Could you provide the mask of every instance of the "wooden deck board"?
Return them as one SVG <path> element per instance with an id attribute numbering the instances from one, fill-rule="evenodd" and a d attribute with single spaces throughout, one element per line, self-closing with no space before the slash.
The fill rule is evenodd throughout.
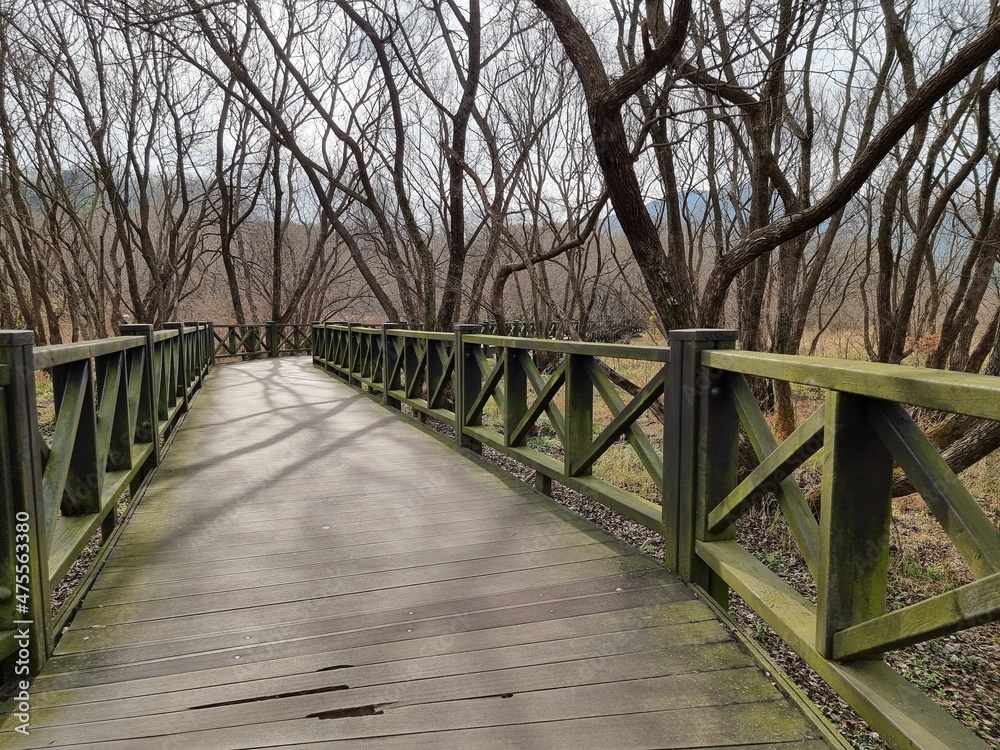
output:
<path id="1" fill-rule="evenodd" d="M 234 653 L 246 661 L 274 657 L 275 651 L 309 653 L 319 641 L 332 640 L 342 647 L 374 642 L 402 641 L 445 633 L 474 632 L 477 637 L 485 637 L 479 631 L 528 622 L 559 622 L 558 618 L 692 599 L 684 586 L 651 580 L 647 576 L 634 574 L 528 589 L 523 591 L 356 614 L 340 615 L 258 628 L 245 627 L 234 632 L 209 633 L 187 638 L 133 646 L 119 644 L 102 650 L 91 649 L 64 655 L 56 662 L 51 662 L 38 681 L 48 687 L 53 680 L 65 684 L 101 684 L 122 673 L 167 674 L 190 670 L 193 665 L 233 663 Z M 711 617 L 709 610 L 699 603 L 697 609 L 699 617 Z"/>
<path id="2" fill-rule="evenodd" d="M 128 528 L 33 690 L 32 735 L 26 740 L 4 726 L 3 747 L 195 748 L 320 747 L 343 743 L 366 747 L 746 747 L 815 750 L 822 745 L 811 726 L 775 689 L 701 602 L 665 570 L 518 483 L 466 458 L 311 367 L 307 359 L 282 359 L 217 368 L 199 397 Z"/>

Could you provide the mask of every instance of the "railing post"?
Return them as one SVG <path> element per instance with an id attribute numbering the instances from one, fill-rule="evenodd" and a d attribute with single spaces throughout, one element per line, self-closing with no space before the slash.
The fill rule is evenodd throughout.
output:
<path id="1" fill-rule="evenodd" d="M 177 342 L 178 360 L 178 379 L 179 393 L 174 395 L 181 397 L 181 403 L 180 407 L 181 413 L 187 413 L 189 409 L 188 388 L 190 381 L 188 354 L 184 339 L 184 323 L 180 322 L 168 322 L 163 324 L 163 329 L 172 329 L 178 331 Z"/>
<path id="2" fill-rule="evenodd" d="M 319 321 L 311 321 L 309 325 L 309 333 L 308 338 L 311 358 L 314 366 L 317 364 L 317 359 L 323 358 L 322 352 L 320 351 L 318 330 L 322 323 Z"/>
<path id="3" fill-rule="evenodd" d="M 463 335 L 480 333 L 483 327 L 473 324 L 457 324 L 453 326 L 454 336 L 455 391 L 456 439 L 460 447 L 482 454 L 482 444 L 466 435 L 465 430 L 469 404 L 476 398 L 482 387 L 482 375 L 476 359 L 475 351 L 482 346 L 478 344 L 465 344 Z M 481 419 L 477 419 L 476 423 L 481 423 Z"/>
<path id="4" fill-rule="evenodd" d="M 203 387 L 205 373 L 204 358 L 204 341 L 201 328 L 201 322 L 197 321 L 187 321 L 184 326 L 196 328 L 189 354 L 191 357 L 191 374 L 196 382 L 196 386 L 195 390 L 199 390 Z"/>
<path id="5" fill-rule="evenodd" d="M 872 427 L 868 418 L 870 400 L 863 397 L 831 391 L 826 396 L 820 515 L 820 554 L 816 583 L 817 587 L 816 646 L 826 659 L 833 658 L 833 637 L 836 632 L 884 614 L 886 609 L 887 581 L 892 513 L 893 458 Z"/>
<path id="6" fill-rule="evenodd" d="M 443 360 L 445 356 L 445 342 L 431 339 L 426 339 L 425 344 L 425 375 L 426 399 L 428 408 L 434 409 L 440 407 L 440 403 L 433 403 L 434 394 L 445 375 L 445 368 Z M 427 415 L 421 412 L 422 416 L 421 422 L 426 424 Z"/>
<path id="7" fill-rule="evenodd" d="M 208 347 L 208 363 L 210 367 L 214 366 L 216 363 L 216 345 L 214 327 L 214 321 L 206 321 L 207 328 L 205 336 Z"/>
<path id="8" fill-rule="evenodd" d="M 151 443 L 153 447 L 151 457 L 152 467 L 159 466 L 161 459 L 161 449 L 158 432 L 158 409 L 157 404 L 158 390 L 156 386 L 156 368 L 154 346 L 154 327 L 150 324 L 128 324 L 119 327 L 119 336 L 143 336 L 146 340 L 143 350 L 143 362 L 135 439 L 140 442 Z"/>
<path id="9" fill-rule="evenodd" d="M 16 677 L 18 683 L 28 677 L 20 670 L 26 668 L 36 675 L 52 651 L 47 560 L 49 547 L 46 530 L 48 523 L 42 491 L 42 440 L 38 430 L 33 355 L 34 334 L 30 331 L 0 331 L 0 493 L 0 602 L 0 630 L 14 630 L 16 634 L 12 652 L 2 660 L 1 685 Z M 27 572 L 27 599 L 17 586 L 18 578 Z"/>
<path id="10" fill-rule="evenodd" d="M 564 388 L 565 402 L 564 473 L 568 476 L 588 475 L 593 472 L 589 468 L 579 472 L 575 471 L 576 460 L 587 448 L 593 440 L 593 404 L 594 388 L 586 367 L 585 358 L 590 355 L 567 353 L 565 357 L 565 365 L 566 379 Z"/>
<path id="11" fill-rule="evenodd" d="M 273 320 L 266 321 L 265 344 L 269 358 L 276 358 L 279 356 L 280 342 L 278 335 L 278 326 L 277 322 Z"/>
<path id="12" fill-rule="evenodd" d="M 416 387 L 418 376 L 419 357 L 417 355 L 417 346 L 416 339 L 407 337 L 403 341 L 403 353 L 404 361 L 403 368 L 404 378 L 403 389 L 406 397 L 411 399 L 419 397 L 419 393 Z M 413 415 L 419 419 L 424 413 L 418 412 Z"/>
<path id="13" fill-rule="evenodd" d="M 309 324 L 306 342 L 308 344 L 309 352 L 314 364 L 315 364 L 318 357 L 325 358 L 321 350 L 318 356 L 317 351 L 321 349 L 317 335 L 317 332 L 322 324 L 322 321 L 313 321 Z"/>
<path id="14" fill-rule="evenodd" d="M 213 343 L 211 333 L 212 323 L 209 321 L 199 321 L 199 340 L 201 341 L 202 349 L 201 359 L 199 363 L 202 370 L 203 376 L 207 374 L 213 363 Z"/>
<path id="15" fill-rule="evenodd" d="M 399 322 L 395 323 L 383 323 L 381 327 L 381 337 L 384 403 L 388 406 L 398 410 L 402 408 L 400 400 L 391 396 L 389 391 L 398 389 L 400 385 L 398 374 L 393 374 L 399 358 L 396 348 L 392 343 L 389 337 L 389 331 L 393 329 L 404 329 L 408 326 L 406 322 Z"/>
<path id="16" fill-rule="evenodd" d="M 347 326 L 348 330 L 347 335 L 347 365 L 345 374 L 348 384 L 353 385 L 355 379 L 353 375 L 354 371 L 355 359 L 357 355 L 357 347 L 355 346 L 354 323 L 348 321 Z"/>
<path id="17" fill-rule="evenodd" d="M 700 364 L 701 352 L 710 349 L 734 348 L 737 331 L 723 330 L 688 329 L 669 331 L 670 358 L 665 393 L 663 518 L 667 530 L 664 563 L 678 573 L 683 580 L 699 584 L 721 602 L 728 598 L 728 589 L 696 555 L 695 539 L 705 539 L 706 514 L 735 486 L 738 442 L 738 418 L 727 388 L 723 387 L 721 373 L 714 374 Z"/>

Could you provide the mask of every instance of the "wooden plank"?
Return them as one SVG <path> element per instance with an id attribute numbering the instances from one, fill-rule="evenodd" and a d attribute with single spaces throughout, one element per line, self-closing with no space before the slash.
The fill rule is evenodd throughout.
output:
<path id="1" fill-rule="evenodd" d="M 243 609 L 232 609 L 210 601 L 199 601 L 187 608 L 190 613 L 182 617 L 173 615 L 170 606 L 124 612 L 121 607 L 113 614 L 106 610 L 88 610 L 81 612 L 70 631 L 60 641 L 60 653 L 106 648 L 126 643 L 137 645 L 165 639 L 267 626 L 327 616 L 333 606 L 340 614 L 356 614 L 403 606 L 413 607 L 428 601 L 463 600 L 478 594 L 503 593 L 528 588 L 541 579 L 551 584 L 605 577 L 641 570 L 650 570 L 654 564 L 650 561 L 632 557 L 615 557 L 606 559 L 496 574 L 478 578 L 462 578 L 440 581 L 430 581 L 398 588 L 371 588 L 360 584 L 349 591 L 338 594 L 331 585 L 329 596 L 289 600 L 288 594 L 264 605 L 252 603 Z M 134 617 L 136 621 L 122 622 L 121 617 Z"/>
<path id="2" fill-rule="evenodd" d="M 560 518 L 569 519 L 571 512 L 557 507 L 546 507 L 540 503 L 531 505 L 491 508 L 469 512 L 468 517 L 454 522 L 455 513 L 443 512 L 414 516 L 411 523 L 401 519 L 399 534 L 406 538 L 428 535 L 444 535 L 480 529 L 545 523 Z M 361 542 L 360 533 L 383 532 L 388 523 L 377 518 L 339 524 L 332 520 L 305 521 L 298 529 L 292 525 L 272 533 L 260 529 L 244 531 L 233 529 L 227 534 L 228 527 L 220 523 L 219 541 L 227 545 L 269 545 L 274 542 L 337 535 L 346 538 L 346 543 L 352 543 L 349 537 L 354 537 L 354 543 Z M 161 554 L 174 558 L 182 557 L 187 551 L 197 552 L 204 547 L 205 538 L 188 538 L 173 547 L 163 548 L 162 537 L 155 535 L 144 535 L 139 538 L 146 545 L 159 545 Z M 205 532 L 204 537 L 211 538 L 212 534 Z"/>
<path id="3" fill-rule="evenodd" d="M 181 561 L 173 564 L 157 565 L 141 565 L 141 559 L 129 564 L 108 565 L 94 587 L 97 590 L 125 585 L 140 585 L 147 582 L 167 582 L 229 575 L 247 572 L 260 572 L 367 558 L 384 553 L 384 544 L 375 543 L 346 546 L 335 545 L 303 550 L 292 544 L 286 551 L 268 555 L 256 555 L 215 561 L 209 567 L 202 563 Z M 393 543 L 395 554 L 421 555 L 433 551 L 446 557 L 458 554 L 465 547 L 489 548 L 493 545 L 505 545 L 514 544 L 538 548 L 579 543 L 587 539 L 594 541 L 610 541 L 606 534 L 588 529 L 576 529 L 554 522 L 547 526 L 539 525 L 520 532 L 502 529 L 476 534 L 414 539 Z"/>
<path id="4" fill-rule="evenodd" d="M 448 580 L 607 558 L 621 555 L 622 551 L 598 542 L 539 549 L 524 549 L 493 555 L 461 555 L 455 560 L 447 560 L 436 551 L 422 561 L 392 553 L 352 562 L 326 563 L 320 566 L 285 569 L 286 575 L 253 573 L 242 577 L 229 576 L 222 582 L 204 579 L 182 581 L 173 586 L 158 583 L 92 593 L 83 609 L 99 609 L 165 600 L 173 616 L 210 610 L 199 607 L 195 600 L 214 599 L 214 607 L 241 607 L 252 601 L 260 605 L 303 598 L 330 596 L 383 587 L 406 586 L 420 582 Z M 119 610 L 109 610 L 106 614 L 118 622 L 129 621 Z M 145 617 L 152 617 L 158 606 L 137 607 Z"/>
<path id="5" fill-rule="evenodd" d="M 360 576 L 354 576 L 295 585 L 259 588 L 251 591 L 234 591 L 224 596 L 212 595 L 85 609 L 76 616 L 72 633 L 65 635 L 67 649 L 76 644 L 83 629 L 104 626 L 90 635 L 91 647 L 101 647 L 126 636 L 136 643 L 158 638 L 164 632 L 195 632 L 195 621 L 220 617 L 231 622 L 267 622 L 269 616 L 294 619 L 319 616 L 332 606 L 343 607 L 384 607 L 388 602 L 421 601 L 420 596 L 440 598 L 463 598 L 484 590 L 507 590 L 524 587 L 534 580 L 578 580 L 651 567 L 640 559 L 613 555 L 586 547 L 580 554 L 582 561 L 573 560 L 574 552 L 566 550 L 561 559 L 549 553 L 522 557 L 513 570 L 504 568 L 495 559 Z M 588 554 L 594 555 L 596 559 L 585 559 Z"/>
<path id="6" fill-rule="evenodd" d="M 646 612 L 660 604 L 682 609 L 680 614 L 669 615 L 658 621 L 711 619 L 711 613 L 683 586 L 651 580 L 649 576 L 632 574 L 461 599 L 418 603 L 403 607 L 361 612 L 332 613 L 306 621 L 281 622 L 257 628 L 250 625 L 216 633 L 202 631 L 193 636 L 138 645 L 119 644 L 99 651 L 89 650 L 56 654 L 36 683 L 36 691 L 50 691 L 191 673 L 204 670 L 318 654 L 381 643 L 398 651 L 414 640 L 424 645 L 428 638 L 466 633 L 482 648 L 492 642 L 497 629 L 541 622 L 550 637 L 558 637 L 556 622 L 574 622 L 579 616 L 643 608 Z M 635 615 L 635 627 L 649 627 L 641 614 Z"/>
<path id="7" fill-rule="evenodd" d="M 35 707 L 81 704 L 132 697 L 161 695 L 173 692 L 317 673 L 318 666 L 373 666 L 413 659 L 454 655 L 472 666 L 474 654 L 486 650 L 560 642 L 588 636 L 616 637 L 619 633 L 654 627 L 670 628 L 665 647 L 674 648 L 728 641 L 728 635 L 703 604 L 692 599 L 630 607 L 624 605 L 646 592 L 639 589 L 619 597 L 584 597 L 525 605 L 509 610 L 521 616 L 511 619 L 507 612 L 484 611 L 471 617 L 472 628 L 456 627 L 457 616 L 409 621 L 421 634 L 403 639 L 393 637 L 390 628 L 369 629 L 365 640 L 354 646 L 329 633 L 308 640 L 307 649 L 300 639 L 271 643 L 255 642 L 238 649 L 244 658 L 237 662 L 232 658 L 221 660 L 214 654 L 196 655 L 204 661 L 184 660 L 192 668 L 134 679 L 117 679 L 75 687 L 57 687 L 66 683 L 65 677 L 38 680 L 32 694 Z M 450 620 L 452 627 L 446 630 L 435 626 Z M 585 607 L 599 602 L 604 608 Z M 254 658 L 266 649 L 266 658 Z M 556 616 L 544 618 L 545 610 Z"/>
<path id="8" fill-rule="evenodd" d="M 51 368 L 97 357 L 145 345 L 145 338 L 137 336 L 122 336 L 118 337 L 37 347 L 33 349 L 34 368 L 38 370 Z"/>
<path id="9" fill-rule="evenodd" d="M 329 555 L 330 560 L 346 559 L 368 556 L 384 548 L 386 541 L 392 541 L 393 548 L 401 552 L 448 548 L 454 546 L 507 539 L 515 537 L 530 538 L 589 528 L 585 523 L 554 518 L 546 522 L 489 529 L 477 529 L 451 534 L 443 533 L 432 536 L 425 534 L 416 534 L 404 526 L 387 529 L 371 538 L 354 535 L 323 535 L 300 540 L 281 540 L 263 549 L 258 545 L 242 545 L 223 548 L 199 550 L 199 555 L 186 554 L 175 556 L 155 545 L 144 547 L 133 546 L 129 554 L 112 554 L 106 566 L 107 572 L 129 572 L 150 569 L 155 574 L 174 568 L 179 570 L 205 567 L 203 563 L 212 562 L 209 570 L 220 570 L 224 572 L 233 566 L 281 567 L 295 560 L 300 553 L 306 561 L 315 556 Z M 467 524 L 456 524 L 461 528 Z"/>
<path id="10" fill-rule="evenodd" d="M 368 531 L 363 537 L 356 533 L 340 534 L 319 530 L 315 536 L 302 535 L 298 538 L 283 539 L 265 544 L 258 542 L 220 546 L 211 546 L 175 551 L 155 543 L 148 546 L 133 545 L 129 555 L 116 549 L 109 561 L 109 566 L 129 568 L 201 563 L 285 554 L 298 550 L 304 551 L 355 546 L 366 547 L 387 542 L 421 544 L 444 547 L 460 541 L 468 534 L 486 533 L 502 538 L 515 534 L 529 536 L 552 533 L 559 523 L 585 528 L 586 522 L 563 519 L 543 513 L 517 519 L 516 523 L 501 524 L 485 529 L 476 521 L 463 521 L 413 528 L 404 524 L 376 531 Z"/>
<path id="11" fill-rule="evenodd" d="M 316 579 L 329 575 L 331 566 L 335 566 L 339 573 L 408 568 L 424 565 L 577 546 L 607 541 L 599 535 L 576 531 L 532 537 L 517 537 L 478 544 L 466 544 L 464 539 L 455 540 L 457 544 L 403 553 L 395 544 L 389 554 L 381 544 L 370 550 L 370 554 L 338 555 L 338 548 L 288 555 L 241 560 L 237 563 L 214 565 L 207 569 L 205 565 L 181 565 L 148 569 L 140 568 L 118 569 L 105 572 L 94 592 L 127 588 L 132 592 L 118 591 L 115 596 L 135 596 L 141 600 L 148 590 L 143 588 L 155 584 L 157 596 L 171 596 L 170 590 L 180 594 L 182 589 L 191 592 L 201 586 L 208 586 L 210 590 L 223 590 Z"/>
<path id="12" fill-rule="evenodd" d="M 669 355 L 667 347 L 652 347 L 577 341 L 560 341 L 551 339 L 521 338 L 478 334 L 468 336 L 469 342 L 497 348 L 531 351 L 559 352 L 569 354 L 580 354 L 597 357 L 666 362 Z"/>
<path id="13" fill-rule="evenodd" d="M 786 706 L 775 689 L 752 669 L 733 670 L 725 681 L 712 672 L 666 676 L 619 683 L 576 686 L 562 689 L 531 689 L 510 693 L 503 692 L 505 683 L 499 680 L 488 685 L 498 698 L 483 700 L 487 695 L 425 703 L 393 702 L 391 693 L 362 689 L 333 692 L 316 699 L 274 701 L 266 714 L 253 704 L 232 708 L 219 723 L 244 722 L 240 726 L 198 729 L 217 717 L 192 711 L 183 714 L 184 724 L 169 726 L 183 717 L 174 715 L 119 722 L 104 722 L 34 730 L 31 741 L 54 747 L 98 741 L 111 748 L 123 742 L 181 732 L 182 746 L 193 749 L 241 747 L 248 738 L 261 747 L 282 746 L 303 742 L 408 735 L 425 731 L 526 724 L 659 711 L 725 706 L 729 721 L 711 721 L 712 731 L 720 741 L 736 742 L 745 737 L 748 722 L 764 740 L 812 738 L 804 719 Z M 349 717 L 334 721 L 317 721 L 313 713 L 363 705 L 373 706 L 372 714 Z M 28 746 L 15 740 L 10 750 Z M 750 710 L 742 715 L 737 706 L 748 706 Z M 764 710 L 762 706 L 781 707 L 775 711 Z M 685 722 L 698 724 L 693 714 Z M 385 702 L 376 700 L 386 694 Z"/>
<path id="14" fill-rule="evenodd" d="M 829 750 L 829 745 L 821 740 L 784 741 L 776 743 L 741 743 L 734 745 L 720 745 L 701 734 L 706 725 L 695 725 L 690 733 L 677 730 L 664 730 L 663 726 L 686 718 L 673 711 L 562 721 L 559 725 L 559 733 L 556 737 L 543 725 L 509 725 L 491 728 L 431 732 L 407 736 L 406 745 L 414 750 L 437 750 L 444 747 L 504 748 L 518 747 L 531 748 L 543 746 L 552 750 L 577 750 L 588 747 L 643 748 L 691 748 L 693 743 L 704 750 Z M 382 750 L 399 748 L 399 739 L 394 737 L 373 737 L 355 741 L 339 741 L 337 747 Z M 328 743 L 297 744 L 296 750 L 326 750 Z M 722 712 L 713 708 L 710 713 Z"/>
<path id="15" fill-rule="evenodd" d="M 298 693 L 318 692 L 331 686 L 347 684 L 353 690 L 383 686 L 377 702 L 429 702 L 528 689 L 525 679 L 530 680 L 532 690 L 605 683 L 689 673 L 742 668 L 754 665 L 746 653 L 704 622 L 680 626 L 660 626 L 614 633 L 549 640 L 470 651 L 393 658 L 381 662 L 345 661 L 338 669 L 293 672 L 270 677 L 250 676 L 248 670 L 236 671 L 224 682 L 199 688 L 166 691 L 159 687 L 157 692 L 111 698 L 98 689 L 93 696 L 82 690 L 62 694 L 63 701 L 43 708 L 34 705 L 33 720 L 52 726 L 167 714 L 178 711 L 209 710 L 227 704 L 250 703 Z M 500 672 L 478 682 L 477 674 Z"/>
<path id="16" fill-rule="evenodd" d="M 522 494 L 509 496 L 503 499 L 513 501 L 499 506 L 495 503 L 482 502 L 463 506 L 457 503 L 443 503 L 428 507 L 416 507 L 408 514 L 405 508 L 393 507 L 387 511 L 375 506 L 367 506 L 367 513 L 362 510 L 341 514 L 330 512 L 321 505 L 314 506 L 318 512 L 311 514 L 302 509 L 290 508 L 268 519 L 248 518 L 231 528 L 232 534 L 221 534 L 208 523 L 206 528 L 199 529 L 198 524 L 205 522 L 205 516 L 196 514 L 170 519 L 175 524 L 189 522 L 195 530 L 187 539 L 185 546 L 197 546 L 206 536 L 224 542 L 228 537 L 251 535 L 273 529 L 277 520 L 289 532 L 311 530 L 322 524 L 335 524 L 340 533 L 372 525 L 372 515 L 382 524 L 404 519 L 411 522 L 418 520 L 433 526 L 440 521 L 455 518 L 457 509 L 461 509 L 464 520 L 502 516 L 543 513 L 550 515 L 551 505 L 543 498 L 526 491 Z M 129 544 L 160 543 L 170 532 L 171 523 L 137 524 L 135 534 L 130 535 Z"/>
<path id="17" fill-rule="evenodd" d="M 487 474 L 472 475 L 465 480 L 461 471 L 456 473 L 463 479 L 455 486 L 448 486 L 454 483 L 425 480 L 420 485 L 409 488 L 414 501 L 466 490 L 474 495 L 489 492 L 496 494 L 519 494 L 525 490 L 525 484 L 513 478 L 506 482 Z M 301 499 L 323 499 L 334 505 L 353 502 L 372 493 L 362 488 L 347 486 L 317 487 L 315 479 L 294 474 L 281 486 L 290 488 L 290 494 L 296 495 L 296 502 Z M 265 492 L 251 493 L 245 490 L 274 479 L 270 472 L 245 478 L 242 474 L 232 478 L 218 477 L 225 480 L 217 490 L 221 493 L 241 496 L 249 508 L 268 504 L 268 496 Z M 160 504 L 159 497 L 176 488 L 183 488 L 189 481 L 211 481 L 214 477 L 196 473 L 182 474 L 173 472 L 160 478 L 148 491 L 149 504 L 143 503 L 142 512 L 151 512 L 150 508 Z M 164 505 L 169 509 L 187 510 L 187 505 L 174 503 L 175 498 L 168 497 Z M 390 496 L 385 502 L 397 500 L 397 496 Z M 349 454 L 344 463 L 349 464 L 352 458 Z M 390 453 L 388 460 L 393 460 Z"/>
<path id="18" fill-rule="evenodd" d="M 337 503 L 321 497 L 305 497 L 292 504 L 284 504 L 269 512 L 263 500 L 255 507 L 246 505 L 241 517 L 248 524 L 254 524 L 261 520 L 278 520 L 329 516 L 348 521 L 361 520 L 372 511 L 369 505 L 352 502 Z M 455 489 L 433 494 L 423 500 L 398 497 L 379 498 L 378 511 L 387 518 L 411 513 L 415 514 L 434 513 L 468 506 L 475 509 L 494 507 L 498 493 L 489 485 L 485 490 L 471 491 L 468 496 Z M 130 520 L 130 524 L 149 530 L 165 531 L 177 524 L 196 524 L 204 520 L 204 513 L 194 508 L 180 508 L 164 503 L 158 511 L 140 508 Z M 546 502 L 526 486 L 519 492 L 503 493 L 504 502 L 514 506 L 528 506 Z M 232 493 L 231 498 L 236 499 L 238 493 Z"/>

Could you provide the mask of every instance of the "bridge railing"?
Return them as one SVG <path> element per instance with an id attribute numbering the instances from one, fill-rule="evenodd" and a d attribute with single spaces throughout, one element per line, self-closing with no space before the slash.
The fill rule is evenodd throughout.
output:
<path id="1" fill-rule="evenodd" d="M 244 361 L 263 358 L 273 358 L 288 354 L 308 354 L 311 350 L 311 324 L 283 324 L 272 321 L 264 323 L 238 324 L 213 324 L 214 357 L 218 359 L 238 358 Z"/>
<path id="2" fill-rule="evenodd" d="M 347 324 L 327 324 L 314 327 L 314 362 L 353 385 L 365 388 L 397 409 L 405 403 L 422 421 L 430 417 L 455 429 L 458 443 L 478 451 L 487 444 L 535 470 L 538 485 L 547 492 L 553 480 L 587 494 L 663 535 L 667 532 L 659 504 L 594 475 L 593 466 L 618 442 L 625 439 L 635 452 L 640 465 L 657 489 L 663 486 L 663 458 L 638 423 L 652 403 L 661 398 L 668 349 L 479 335 L 479 326 L 457 326 L 454 333 L 411 331 L 388 324 L 380 328 Z M 652 363 L 647 381 L 627 405 L 606 371 L 602 360 L 615 357 Z M 528 444 L 543 423 L 562 457 L 562 461 Z M 593 438 L 595 392 L 612 418 Z M 534 362 L 536 353 L 545 353 L 548 360 L 546 373 Z M 491 404 L 498 418 L 484 424 L 483 413 Z"/>
<path id="3" fill-rule="evenodd" d="M 540 489 L 550 493 L 553 480 L 577 490 L 664 535 L 665 563 L 724 610 L 734 590 L 893 747 L 985 748 L 981 740 L 881 659 L 884 652 L 1000 619 L 1000 533 L 910 416 L 907 405 L 1000 421 L 1000 381 L 992 377 L 856 362 L 733 351 L 736 334 L 731 331 L 673 331 L 669 349 L 490 336 L 480 333 L 480 326 L 456 326 L 454 333 L 411 332 L 391 323 L 378 327 L 337 323 L 314 325 L 313 363 L 398 409 L 404 403 L 420 418 L 432 417 L 454 428 L 456 445 L 477 450 L 485 444 L 534 469 Z M 889 613 L 887 599 L 893 471 L 897 465 L 914 485 L 968 563 L 976 581 Z M 736 525 L 744 512 L 771 495 L 775 497 L 816 585 L 816 603 L 799 593 L 736 541 Z M 826 403 L 779 445 L 746 380 L 747 375 L 804 384 L 823 390 Z M 630 444 L 641 468 L 656 484 L 659 502 L 594 475 L 594 465 L 616 442 Z M 823 477 L 817 514 L 793 476 L 814 454 L 820 457 Z M 644 361 L 655 367 L 625 395 L 604 364 L 609 361 Z M 758 463 L 743 480 L 738 477 L 741 432 L 758 456 Z M 662 452 L 648 430 L 648 414 L 663 398 Z M 529 437 L 543 420 L 556 437 L 545 452 L 532 447 Z M 595 403 L 612 415 L 595 422 Z"/>
<path id="4" fill-rule="evenodd" d="M 712 594 L 723 607 L 731 588 L 894 747 L 985 748 L 985 744 L 882 660 L 884 653 L 1000 619 L 1000 533 L 916 422 L 907 406 L 1000 421 L 1000 380 L 995 377 L 853 361 L 733 351 L 731 340 L 698 339 L 698 331 L 691 338 L 671 343 L 681 364 L 681 439 L 694 448 L 679 464 L 678 503 L 683 511 L 679 573 Z M 967 564 L 974 581 L 888 612 L 892 487 L 897 468 L 910 481 Z M 735 541 L 735 525 L 742 514 L 768 494 L 774 496 L 815 584 L 815 603 L 804 597 Z M 764 378 L 815 387 L 823 394 L 823 404 L 779 445 L 771 431 L 745 378 Z M 793 477 L 793 472 L 816 455 L 822 473 L 818 517 Z M 737 449 L 741 429 L 760 461 L 746 477 L 739 481 Z"/>
<path id="5" fill-rule="evenodd" d="M 51 653 L 58 634 L 73 612 L 87 583 L 53 616 L 49 596 L 99 530 L 102 548 L 89 568 L 98 569 L 116 529 L 117 508 L 127 491 L 134 497 L 155 466 L 208 371 L 212 354 L 211 325 L 206 323 L 170 323 L 157 332 L 149 325 L 122 326 L 120 337 L 34 348 L 31 331 L 0 332 L 0 522 L 0 665 L 4 666 L 2 677 L 23 673 L 17 667 L 24 665 L 33 675 Z M 36 372 L 45 371 L 51 384 L 55 414 L 49 442 L 41 434 L 36 403 Z"/>

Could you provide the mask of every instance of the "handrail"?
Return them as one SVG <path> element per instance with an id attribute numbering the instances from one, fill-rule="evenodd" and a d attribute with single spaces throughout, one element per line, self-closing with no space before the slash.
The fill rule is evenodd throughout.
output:
<path id="1" fill-rule="evenodd" d="M 483 335 L 480 326 L 456 326 L 453 333 L 413 331 L 393 322 L 376 327 L 340 323 L 313 325 L 314 364 L 398 410 L 405 404 L 421 422 L 433 417 L 455 429 L 455 446 L 478 451 L 486 444 L 535 470 L 538 489 L 550 494 L 552 480 L 571 487 L 664 535 L 665 564 L 725 609 L 734 590 L 893 747 L 986 748 L 978 737 L 880 659 L 885 651 L 1000 619 L 1000 534 L 901 405 L 905 404 L 1000 420 L 1000 379 L 890 365 L 733 351 L 736 331 L 671 331 L 669 349 Z M 890 613 L 885 610 L 893 463 L 901 467 L 968 562 L 977 581 Z M 818 588 L 818 605 L 812 604 L 736 542 L 735 525 L 750 506 L 774 494 Z M 773 435 L 744 375 L 808 384 L 826 390 L 825 404 L 780 445 Z M 624 441 L 632 446 L 642 470 L 659 489 L 660 503 L 594 476 L 593 466 L 613 445 Z M 601 364 L 605 358 L 626 358 L 664 365 L 625 401 Z M 824 475 L 819 521 L 791 474 L 814 454 L 822 454 Z M 657 450 L 638 422 L 661 396 L 666 400 L 662 452 Z M 527 437 L 545 415 L 562 457 L 532 448 Z M 740 481 L 738 451 L 741 427 L 759 457 L 759 465 Z M 594 425 L 595 393 L 613 415 L 608 424 Z M 538 354 L 549 357 L 548 371 L 535 365 Z"/>
<path id="2" fill-rule="evenodd" d="M 1000 420 L 1000 401 L 996 376 L 858 361 L 737 351 L 706 351 L 703 356 L 703 365 L 717 369 L 818 387 L 824 389 L 899 402 L 926 408 L 994 420 Z"/>
<path id="3" fill-rule="evenodd" d="M 106 339 L 45 346 L 34 348 L 33 353 L 34 368 L 37 370 L 50 368 L 87 358 L 93 358 L 143 345 L 146 341 L 140 337 L 119 337 Z"/>
<path id="4" fill-rule="evenodd" d="M 103 548 L 89 567 L 88 580 L 106 558 L 116 528 L 118 504 L 128 491 L 134 503 L 196 393 L 201 387 L 211 363 L 210 323 L 169 323 L 160 332 L 147 325 L 122 325 L 119 337 L 34 348 L 32 331 L 0 332 L 0 366 L 10 377 L 0 380 L 0 461 L 4 478 L 0 485 L 0 548 L 17 552 L 13 567 L 6 553 L 0 563 L 0 666 L 7 667 L 12 659 L 24 662 L 35 675 L 52 652 L 63 627 L 87 587 L 85 583 L 54 617 L 50 610 L 50 595 L 98 530 Z M 35 371 L 50 373 L 56 414 L 50 446 L 43 442 L 37 421 Z M 32 636 L 29 644 L 15 642 L 11 633 L 27 627 Z"/>

